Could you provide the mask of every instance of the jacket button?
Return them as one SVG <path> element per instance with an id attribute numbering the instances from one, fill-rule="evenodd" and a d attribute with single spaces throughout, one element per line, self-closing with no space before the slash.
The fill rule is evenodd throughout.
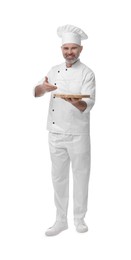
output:
<path id="1" fill-rule="evenodd" d="M 51 110 L 54 111 L 54 109 Z"/>
<path id="2" fill-rule="evenodd" d="M 53 84 L 56 85 L 56 83 Z"/>
<path id="3" fill-rule="evenodd" d="M 60 71 L 57 72 L 60 73 Z"/>
<path id="4" fill-rule="evenodd" d="M 55 122 L 52 123 L 55 124 Z"/>

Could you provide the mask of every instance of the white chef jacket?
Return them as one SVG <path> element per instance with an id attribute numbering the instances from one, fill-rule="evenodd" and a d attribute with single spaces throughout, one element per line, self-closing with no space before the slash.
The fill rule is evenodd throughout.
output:
<path id="1" fill-rule="evenodd" d="M 49 71 L 48 76 L 47 74 L 49 83 L 57 86 L 57 90 L 51 92 L 51 95 L 48 115 L 47 124 L 47 129 L 51 132 L 55 133 L 70 134 L 89 134 L 90 115 L 90 111 L 94 104 L 95 100 L 95 76 L 92 70 L 84 64 L 77 60 L 71 67 L 67 68 L 65 63 L 55 66 Z M 54 97 L 54 93 L 80 94 L 87 94 L 91 97 L 82 99 L 87 103 L 87 107 L 84 112 L 80 111 L 70 103 L 60 98 Z"/>

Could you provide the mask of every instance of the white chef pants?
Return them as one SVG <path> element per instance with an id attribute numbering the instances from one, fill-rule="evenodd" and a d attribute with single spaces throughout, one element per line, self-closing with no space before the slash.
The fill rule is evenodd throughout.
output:
<path id="1" fill-rule="evenodd" d="M 88 190 L 88 186 L 90 171 L 90 138 L 88 134 L 80 135 L 65 134 L 53 133 L 49 133 L 49 145 L 52 164 L 52 178 L 54 190 L 54 197 L 56 209 L 57 209 L 56 214 L 56 220 L 64 222 L 67 221 L 67 215 L 69 195 L 69 173 L 70 161 L 72 165 L 73 179 L 73 193 L 74 215 L 74 222 L 84 219 L 87 209 Z"/>

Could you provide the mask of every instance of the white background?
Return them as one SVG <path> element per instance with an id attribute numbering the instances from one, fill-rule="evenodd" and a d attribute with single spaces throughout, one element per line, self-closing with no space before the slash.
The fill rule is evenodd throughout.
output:
<path id="1" fill-rule="evenodd" d="M 131 79 L 130 75 L 131 65 L 131 42 L 130 27 L 131 21 L 129 1 L 105 0 L 89 0 L 73 1 L 69 0 L 63 1 L 59 0 L 51 1 L 34 0 L 30 1 L 18 0 L 2 0 L 0 4 L 0 124 L 0 162 L 0 230 L 1 260 L 10 259 L 24 260 L 31 259 L 87 259 L 92 260 L 131 259 L 130 245 L 131 237 L 131 193 L 130 182 L 131 168 L 130 163 L 131 136 L 130 112 L 131 114 L 130 97 Z M 72 202 L 72 177 L 70 181 L 70 200 L 68 217 L 69 221 L 69 229 L 58 236 L 51 238 L 45 237 L 44 231 L 55 222 L 55 210 L 53 200 L 53 190 L 51 180 L 51 166 L 48 145 L 48 133 L 46 129 L 46 123 L 49 99 L 49 95 L 35 99 L 32 91 L 34 86 L 48 71 L 54 65 L 63 62 L 60 47 L 61 43 L 56 34 L 57 27 L 68 23 L 81 27 L 88 34 L 89 39 L 83 43 L 84 47 L 81 57 L 81 61 L 88 65 L 95 72 L 97 89 L 96 94 L 96 103 L 91 113 L 92 166 L 91 171 L 88 212 L 86 218 L 89 228 L 89 232 L 85 234 L 77 234 L 73 225 Z"/>

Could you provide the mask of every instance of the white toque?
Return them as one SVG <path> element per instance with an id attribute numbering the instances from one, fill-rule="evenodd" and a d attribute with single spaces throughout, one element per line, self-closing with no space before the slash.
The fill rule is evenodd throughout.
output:
<path id="1" fill-rule="evenodd" d="M 81 45 L 81 40 L 84 40 L 88 38 L 88 37 L 85 33 L 84 31 L 79 28 L 72 25 L 67 24 L 67 25 L 59 27 L 58 26 L 57 32 L 58 36 L 62 38 L 62 44 L 70 43 L 74 43 L 80 45 Z"/>

